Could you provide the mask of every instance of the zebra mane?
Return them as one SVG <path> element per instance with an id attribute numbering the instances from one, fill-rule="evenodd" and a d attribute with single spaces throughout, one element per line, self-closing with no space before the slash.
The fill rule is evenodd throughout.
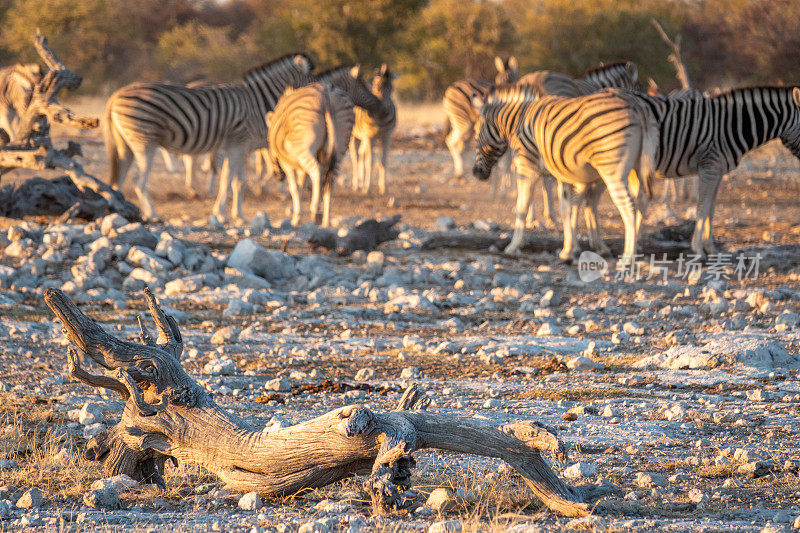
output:
<path id="1" fill-rule="evenodd" d="M 314 75 L 317 80 L 327 80 L 333 78 L 342 74 L 343 73 L 347 73 L 349 77 L 349 72 L 352 68 L 356 66 L 355 64 L 343 64 L 333 67 L 329 68 L 321 72 Z"/>
<path id="2" fill-rule="evenodd" d="M 297 69 L 298 65 L 295 58 L 300 58 L 304 59 L 307 65 L 306 73 L 310 73 L 314 67 L 313 62 L 309 56 L 303 53 L 293 53 L 285 55 L 253 68 L 247 71 L 243 76 L 244 81 L 249 81 L 280 70 L 291 68 Z"/>
<path id="3" fill-rule="evenodd" d="M 786 86 L 753 86 L 733 88 L 718 93 L 710 97 L 711 99 L 721 98 L 742 94 L 756 92 L 762 92 L 767 91 L 779 93 L 785 93 L 791 96 L 791 94 L 796 85 L 790 85 Z"/>
<path id="4" fill-rule="evenodd" d="M 487 103 L 508 103 L 515 102 L 534 101 L 540 96 L 534 86 L 528 85 L 513 84 L 503 84 L 494 86 L 491 90 L 486 100 Z"/>
<path id="5" fill-rule="evenodd" d="M 602 73 L 614 70 L 618 70 L 623 68 L 627 68 L 633 64 L 629 61 L 618 61 L 606 64 L 595 67 L 586 70 L 584 74 L 584 78 L 594 77 Z"/>

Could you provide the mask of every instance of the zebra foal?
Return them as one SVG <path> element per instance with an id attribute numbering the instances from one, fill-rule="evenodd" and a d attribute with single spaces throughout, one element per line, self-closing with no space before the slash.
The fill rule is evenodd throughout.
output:
<path id="1" fill-rule="evenodd" d="M 475 178 L 487 180 L 497 160 L 510 148 L 516 150 L 516 167 L 529 176 L 543 168 L 564 184 L 572 185 L 578 193 L 561 207 L 564 230 L 564 246 L 559 256 L 563 259 L 571 259 L 575 252 L 577 206 L 593 185 L 603 181 L 622 217 L 625 228 L 625 247 L 621 262 L 626 265 L 634 259 L 641 207 L 650 191 L 657 138 L 657 126 L 650 111 L 624 91 L 606 90 L 588 96 L 569 98 L 550 96 L 537 98 L 531 89 L 520 86 L 497 88 L 484 100 L 476 97 L 475 104 L 480 110 L 477 157 L 473 170 Z M 518 249 L 522 242 L 523 232 L 517 224 L 510 248 Z"/>
<path id="2" fill-rule="evenodd" d="M 25 113 L 30 103 L 35 86 L 41 79 L 42 75 L 40 66 L 34 62 L 26 64 L 18 64 L 0 69 L 0 130 L 5 130 L 10 142 L 17 141 L 17 130 L 21 116 Z"/>
<path id="3" fill-rule="evenodd" d="M 139 176 L 135 188 L 145 219 L 156 219 L 156 212 L 146 189 L 156 147 L 163 147 L 174 153 L 194 155 L 217 152 L 224 156 L 219 189 L 212 213 L 223 220 L 230 189 L 233 193 L 232 219 L 241 220 L 243 215 L 242 204 L 246 156 L 252 151 L 266 146 L 267 132 L 264 116 L 272 110 L 287 85 L 307 83 L 313 68 L 310 58 L 303 54 L 291 54 L 246 72 L 243 81 L 236 84 L 193 87 L 155 83 L 139 83 L 126 86 L 112 94 L 105 108 L 105 140 L 110 162 L 110 184 L 121 187 L 130 165 L 135 161 L 139 169 Z"/>
<path id="4" fill-rule="evenodd" d="M 266 118 L 269 133 L 268 144 L 273 167 L 281 169 L 286 176 L 293 206 L 292 225 L 299 225 L 301 213 L 300 192 L 304 173 L 309 176 L 312 187 L 310 210 L 316 224 L 326 227 L 330 226 L 330 204 L 335 180 L 341 160 L 346 154 L 355 118 L 352 101 L 348 95 L 340 89 L 316 82 L 297 89 L 287 88 L 273 111 L 267 113 Z M 322 197 L 322 213 L 320 213 L 320 197 Z"/>

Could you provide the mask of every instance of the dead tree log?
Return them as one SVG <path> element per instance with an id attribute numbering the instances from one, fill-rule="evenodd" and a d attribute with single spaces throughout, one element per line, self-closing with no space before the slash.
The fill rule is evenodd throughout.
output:
<path id="1" fill-rule="evenodd" d="M 408 391 L 395 412 L 378 413 L 361 406 L 351 405 L 271 434 L 255 431 L 244 421 L 217 406 L 209 394 L 186 373 L 178 362 L 184 346 L 176 322 L 163 312 L 148 289 L 145 295 L 159 334 L 155 342 L 140 319 L 142 344 L 119 341 L 81 312 L 62 291 L 51 288 L 45 292 L 45 301 L 62 323 L 62 330 L 79 352 L 107 370 L 106 375 L 91 374 L 81 366 L 76 350 L 69 348 L 70 374 L 87 384 L 116 391 L 126 403 L 120 423 L 88 441 L 87 457 L 103 461 L 105 471 L 112 475 L 124 473 L 142 482 L 164 485 L 163 471 L 166 460 L 178 460 L 207 468 L 238 491 L 257 491 L 265 496 L 280 496 L 320 487 L 355 474 L 369 473 L 365 486 L 378 513 L 403 506 L 401 495 L 408 485 L 413 452 L 428 447 L 503 459 L 520 473 L 537 496 L 549 509 L 566 516 L 586 516 L 590 511 L 583 498 L 592 496 L 593 488 L 575 488 L 562 483 L 539 452 L 546 450 L 565 462 L 566 449 L 553 433 L 533 421 L 505 424 L 420 410 L 425 406 L 424 397 L 414 390 Z"/>
<path id="2" fill-rule="evenodd" d="M 399 231 L 394 228 L 401 218 L 401 214 L 382 220 L 368 219 L 358 224 L 347 232 L 343 237 L 339 237 L 336 232 L 324 228 L 320 228 L 314 231 L 307 241 L 312 248 L 321 247 L 330 250 L 336 250 L 340 256 L 349 256 L 358 250 L 371 251 L 384 242 L 392 240 L 398 237 Z"/>
<path id="3" fill-rule="evenodd" d="M 642 237 L 636 252 L 648 256 L 653 255 L 660 259 L 665 255 L 672 260 L 682 253 L 690 253 L 690 240 L 694 227 L 693 222 L 687 222 L 676 226 L 667 226 L 654 233 Z M 510 237 L 500 237 L 492 234 L 449 231 L 445 232 L 434 233 L 422 242 L 421 248 L 426 250 L 444 248 L 451 248 L 482 251 L 503 250 L 510 241 Z M 544 235 L 527 235 L 520 249 L 525 252 L 536 253 L 543 252 L 556 253 L 560 251 L 563 245 L 563 238 Z M 624 249 L 624 240 L 619 238 L 605 240 L 614 256 L 620 256 Z M 578 241 L 579 247 L 585 250 L 590 249 L 588 239 L 583 238 Z"/>

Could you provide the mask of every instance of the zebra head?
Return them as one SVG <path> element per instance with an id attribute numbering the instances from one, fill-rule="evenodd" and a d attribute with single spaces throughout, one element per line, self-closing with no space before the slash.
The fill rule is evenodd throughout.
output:
<path id="1" fill-rule="evenodd" d="M 508 140 L 501 132 L 495 119 L 497 104 L 490 103 L 488 99 L 474 93 L 472 100 L 472 104 L 479 113 L 479 117 L 475 124 L 477 147 L 476 160 L 473 167 L 473 176 L 482 181 L 488 180 L 492 170 L 497 161 L 508 149 Z"/>
<path id="2" fill-rule="evenodd" d="M 354 105 L 362 108 L 366 110 L 370 113 L 376 113 L 380 111 L 381 105 L 381 101 L 371 92 L 369 88 L 360 78 L 360 65 L 339 65 L 316 75 L 316 80 L 322 83 L 326 83 L 338 88 L 347 93 Z"/>
<path id="3" fill-rule="evenodd" d="M 518 63 L 515 56 L 510 56 L 505 62 L 501 57 L 497 56 L 495 58 L 495 66 L 497 70 L 497 73 L 495 77 L 495 84 L 497 85 L 516 82 L 519 78 Z"/>
<path id="4" fill-rule="evenodd" d="M 800 87 L 793 87 L 791 97 L 793 105 L 792 114 L 792 120 L 790 120 L 788 126 L 784 132 L 780 137 L 782 142 L 792 153 L 796 157 L 800 160 Z"/>
<path id="5" fill-rule="evenodd" d="M 388 97 L 390 97 L 393 91 L 393 80 L 397 75 L 391 72 L 388 65 L 384 63 L 379 70 L 376 71 L 372 81 L 372 93 L 384 100 Z"/>

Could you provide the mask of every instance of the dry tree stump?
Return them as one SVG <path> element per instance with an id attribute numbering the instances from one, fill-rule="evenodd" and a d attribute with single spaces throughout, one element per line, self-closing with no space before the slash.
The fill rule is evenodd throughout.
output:
<path id="1" fill-rule="evenodd" d="M 87 457 L 101 461 L 108 475 L 127 474 L 141 482 L 164 486 L 163 471 L 167 459 L 198 465 L 212 471 L 231 487 L 242 492 L 256 491 L 266 497 L 285 496 L 326 485 L 356 474 L 369 474 L 363 486 L 372 499 L 374 512 L 387 513 L 404 506 L 403 493 L 408 487 L 414 452 L 428 447 L 501 459 L 517 470 L 541 501 L 551 510 L 564 516 L 585 516 L 591 511 L 584 500 L 598 495 L 595 487 L 572 487 L 562 482 L 541 455 L 543 450 L 566 462 L 566 447 L 551 431 L 531 420 L 507 424 L 426 411 L 427 397 L 414 387 L 407 390 L 395 411 L 379 413 L 359 405 L 350 405 L 268 435 L 253 429 L 243 420 L 216 405 L 211 396 L 186 373 L 179 362 L 183 348 L 182 337 L 175 321 L 161 310 L 149 289 L 144 292 L 159 335 L 154 340 L 140 319 L 141 343 L 119 341 L 79 310 L 62 291 L 52 288 L 45 291 L 45 302 L 63 324 L 62 330 L 77 350 L 70 347 L 68 356 L 71 375 L 87 384 L 116 391 L 126 403 L 120 423 L 87 442 Z M 105 369 L 104 375 L 92 374 L 82 367 L 78 352 Z"/>

